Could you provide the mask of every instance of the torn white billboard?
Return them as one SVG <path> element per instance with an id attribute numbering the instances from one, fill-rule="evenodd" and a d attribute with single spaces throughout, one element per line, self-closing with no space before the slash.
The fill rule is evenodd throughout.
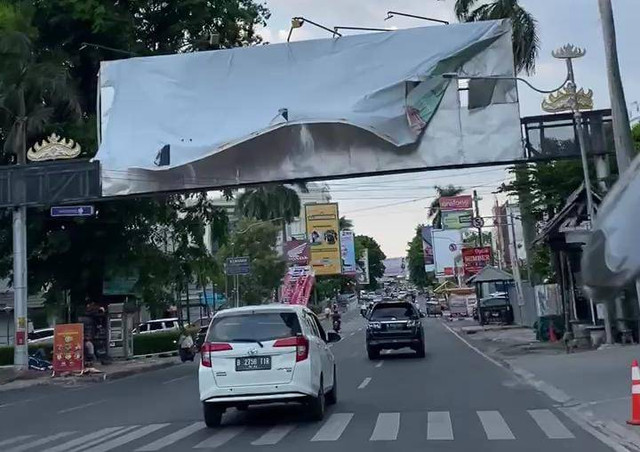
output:
<path id="1" fill-rule="evenodd" d="M 473 23 L 426 27 L 281 44 L 102 62 L 99 78 L 101 143 L 96 157 L 102 163 L 104 196 L 164 191 L 193 190 L 270 182 L 366 175 L 473 164 L 505 162 L 521 157 L 522 148 L 517 92 L 512 79 L 469 84 L 469 92 L 460 90 L 453 72 L 463 77 L 510 77 L 514 75 L 510 23 L 502 20 Z"/>
<path id="2" fill-rule="evenodd" d="M 462 266 L 462 249 L 463 241 L 461 231 L 456 229 L 451 229 L 447 230 L 433 230 L 432 236 L 433 240 L 434 257 L 435 263 L 435 272 L 437 277 L 455 277 L 458 273 L 457 268 Z"/>

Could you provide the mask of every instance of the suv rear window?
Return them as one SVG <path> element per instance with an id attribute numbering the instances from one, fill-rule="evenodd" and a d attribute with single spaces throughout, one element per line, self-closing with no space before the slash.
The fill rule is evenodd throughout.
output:
<path id="1" fill-rule="evenodd" d="M 374 308 L 369 320 L 403 320 L 416 318 L 418 315 L 413 306 L 409 303 L 405 303 L 401 304 L 377 304 Z"/>
<path id="2" fill-rule="evenodd" d="M 206 342 L 223 342 L 246 341 L 250 340 L 257 341 L 266 341 L 295 336 L 302 333 L 297 313 L 285 312 L 265 312 L 261 313 L 244 314 L 224 316 L 214 320 L 208 333 Z"/>

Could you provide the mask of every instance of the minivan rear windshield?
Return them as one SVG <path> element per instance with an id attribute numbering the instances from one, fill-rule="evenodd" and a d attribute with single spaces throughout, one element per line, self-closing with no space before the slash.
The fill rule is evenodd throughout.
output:
<path id="1" fill-rule="evenodd" d="M 417 314 L 413 306 L 407 303 L 408 304 L 376 305 L 370 317 L 371 320 L 403 320 L 415 318 Z"/>
<path id="2" fill-rule="evenodd" d="M 214 320 L 208 333 L 206 342 L 229 342 L 266 341 L 295 336 L 301 333 L 301 329 L 296 313 L 286 312 L 264 312 L 260 313 L 244 313 L 236 315 L 230 315 L 221 317 Z"/>

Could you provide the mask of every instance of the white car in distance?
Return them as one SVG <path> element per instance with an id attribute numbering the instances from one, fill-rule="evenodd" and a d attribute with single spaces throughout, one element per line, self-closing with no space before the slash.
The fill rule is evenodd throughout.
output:
<path id="1" fill-rule="evenodd" d="M 213 318 L 201 350 L 201 361 L 199 367 L 199 392 L 203 408 L 205 424 L 209 427 L 219 426 L 225 411 L 229 408 L 245 409 L 251 405 L 293 402 L 307 404 L 312 419 L 321 420 L 324 416 L 326 404 L 334 404 L 337 400 L 337 384 L 335 359 L 328 344 L 341 340 L 336 332 L 325 332 L 316 315 L 306 307 L 280 304 L 271 304 L 230 309 L 218 312 Z"/>

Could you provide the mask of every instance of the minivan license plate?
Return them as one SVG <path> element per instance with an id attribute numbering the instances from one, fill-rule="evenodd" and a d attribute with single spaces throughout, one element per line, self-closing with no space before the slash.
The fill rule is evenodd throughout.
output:
<path id="1" fill-rule="evenodd" d="M 246 357 L 236 358 L 236 371 L 270 370 L 271 368 L 271 356 L 260 356 L 258 357 Z"/>

